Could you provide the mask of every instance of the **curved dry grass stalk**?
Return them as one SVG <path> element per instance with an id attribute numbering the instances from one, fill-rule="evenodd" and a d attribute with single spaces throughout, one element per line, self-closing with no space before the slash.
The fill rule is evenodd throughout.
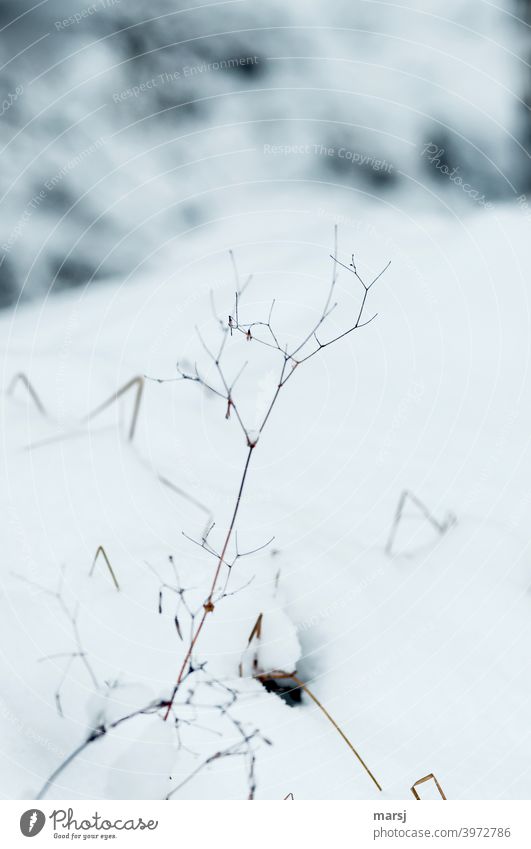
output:
<path id="1" fill-rule="evenodd" d="M 409 490 L 403 490 L 400 496 L 393 521 L 385 548 L 385 552 L 388 556 L 392 556 L 394 543 L 399 526 L 403 516 L 406 504 L 408 500 L 412 502 L 430 525 L 435 529 L 440 536 L 444 535 L 457 521 L 454 513 L 448 512 L 444 520 L 438 521 L 427 507 L 414 493 Z"/>
<path id="2" fill-rule="evenodd" d="M 417 800 L 421 800 L 421 798 L 417 792 L 416 789 L 418 786 L 433 779 L 438 791 L 440 794 L 443 800 L 448 800 L 444 793 L 441 786 L 433 773 L 431 773 L 416 781 L 410 789 L 412 793 Z"/>
<path id="3" fill-rule="evenodd" d="M 90 421 L 114 403 L 131 389 L 136 386 L 135 400 L 128 433 L 128 440 L 132 441 L 135 434 L 145 382 L 144 375 L 138 375 L 130 380 L 109 398 L 92 411 L 83 417 L 77 426 L 56 435 L 26 446 L 26 450 L 42 447 L 53 443 L 83 435 L 80 426 Z M 39 410 L 45 417 L 49 416 L 32 385 L 25 374 L 19 373 L 14 378 L 8 390 L 8 394 L 12 394 L 14 387 L 18 381 L 22 381 Z M 160 480 L 167 486 L 166 480 Z"/>
<path id="4" fill-rule="evenodd" d="M 99 545 L 96 551 L 91 568 L 89 573 L 89 577 L 92 577 L 98 557 L 101 555 L 105 562 L 117 591 L 120 591 L 120 587 L 114 571 L 104 548 L 102 545 Z"/>
<path id="5" fill-rule="evenodd" d="M 129 428 L 128 438 L 131 442 L 134 437 L 144 388 L 145 380 L 143 375 L 138 375 L 130 380 L 105 401 L 83 418 L 81 422 L 87 422 L 97 416 L 110 406 L 131 389 L 136 386 L 136 393 L 133 411 Z"/>
<path id="6" fill-rule="evenodd" d="M 5 394 L 12 396 L 16 387 L 20 383 L 22 383 L 36 407 L 44 417 L 48 417 L 48 414 L 40 398 L 28 377 L 24 372 L 18 372 L 13 378 Z"/>
<path id="7" fill-rule="evenodd" d="M 243 660 L 245 653 L 250 647 L 254 639 L 259 640 L 261 639 L 263 617 L 263 613 L 260 613 L 255 623 L 248 639 L 247 645 L 239 665 L 239 673 L 240 677 L 243 677 Z M 253 663 L 253 669 L 255 672 L 258 667 L 258 658 L 256 654 Z"/>
<path id="8" fill-rule="evenodd" d="M 296 673 L 287 673 L 283 671 L 275 671 L 271 673 L 262 673 L 256 676 L 259 680 L 276 680 L 280 679 L 289 680 L 293 680 L 297 685 L 301 689 L 305 692 L 329 721 L 353 753 L 359 762 L 379 791 L 382 792 L 382 787 L 350 740 L 335 720 L 317 697 L 302 680 L 298 677 Z"/>

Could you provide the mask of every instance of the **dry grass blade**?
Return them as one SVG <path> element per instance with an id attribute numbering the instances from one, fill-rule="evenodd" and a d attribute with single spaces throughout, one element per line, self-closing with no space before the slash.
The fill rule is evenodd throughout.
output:
<path id="1" fill-rule="evenodd" d="M 114 571 L 112 567 L 109 559 L 103 546 L 99 545 L 95 555 L 89 575 L 90 578 L 94 571 L 97 560 L 100 554 L 104 559 L 111 576 L 114 584 L 117 590 L 120 591 L 120 587 Z"/>
<path id="2" fill-rule="evenodd" d="M 416 789 L 419 785 L 433 779 L 434 782 L 443 800 L 448 800 L 444 793 L 441 786 L 433 773 L 430 773 L 422 778 L 415 782 L 411 788 L 411 792 L 417 800 L 421 800 L 421 798 L 417 792 Z"/>
<path id="3" fill-rule="evenodd" d="M 379 791 L 383 791 L 381 786 L 369 768 L 344 732 L 315 695 L 297 676 L 293 675 L 292 678 L 307 694 L 326 717 L 334 727 L 354 754 L 375 785 Z"/>
<path id="4" fill-rule="evenodd" d="M 294 673 L 278 672 L 274 672 L 269 674 L 256 676 L 260 679 L 291 679 L 303 690 L 322 712 L 339 734 L 356 757 L 379 791 L 382 791 L 382 787 L 345 733 L 316 696 L 300 678 Z"/>
<path id="5" fill-rule="evenodd" d="M 443 521 L 438 521 L 423 502 L 413 493 L 408 490 L 404 490 L 401 494 L 398 502 L 393 521 L 385 549 L 385 553 L 389 556 L 391 556 L 397 532 L 404 513 L 405 507 L 408 500 L 413 503 L 426 520 L 441 536 L 447 532 L 451 526 L 455 524 L 457 520 L 453 513 L 448 513 Z"/>
<path id="6" fill-rule="evenodd" d="M 263 618 L 263 613 L 260 613 L 250 634 L 248 641 L 247 647 L 249 647 L 254 638 L 261 639 L 262 624 Z"/>
<path id="7" fill-rule="evenodd" d="M 84 422 L 91 420 L 102 412 L 118 400 L 122 396 L 135 386 L 137 387 L 133 412 L 129 429 L 128 439 L 131 441 L 134 437 L 145 381 L 144 377 L 139 375 L 133 378 L 111 396 L 83 419 Z"/>
<path id="8" fill-rule="evenodd" d="M 254 639 L 260 640 L 262 632 L 263 613 L 260 613 L 257 619 L 249 636 L 246 648 L 247 651 L 252 643 Z M 240 677 L 243 677 L 243 655 L 239 665 L 239 673 Z M 255 656 L 253 663 L 253 668 L 255 672 L 258 667 L 258 660 Z"/>
<path id="9" fill-rule="evenodd" d="M 207 515 L 208 518 L 207 523 L 207 529 L 212 523 L 213 517 L 212 513 L 207 506 L 178 486 L 165 476 L 157 472 L 155 472 L 160 483 L 195 506 Z"/>
<path id="10" fill-rule="evenodd" d="M 45 408 L 31 382 L 26 374 L 22 372 L 18 372 L 13 378 L 7 390 L 7 395 L 13 395 L 15 389 L 18 383 L 22 383 L 39 411 L 44 417 L 48 417 L 48 414 Z"/>

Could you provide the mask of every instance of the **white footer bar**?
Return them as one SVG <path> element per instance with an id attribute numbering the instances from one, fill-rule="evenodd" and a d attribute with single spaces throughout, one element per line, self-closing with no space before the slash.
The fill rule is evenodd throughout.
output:
<path id="1" fill-rule="evenodd" d="M 281 802 L 173 801 L 128 800 L 70 801 L 6 801 L 0 802 L 1 845 L 6 847 L 33 846 L 88 845 L 126 847 L 177 847 L 214 849 L 220 842 L 234 849 L 270 849 L 278 844 L 284 847 L 358 849 L 369 847 L 471 847 L 505 847 L 509 849 L 531 849 L 531 801 L 386 801 L 381 803 L 360 801 L 304 801 L 295 799 Z M 34 836 L 35 844 L 28 843 Z"/>

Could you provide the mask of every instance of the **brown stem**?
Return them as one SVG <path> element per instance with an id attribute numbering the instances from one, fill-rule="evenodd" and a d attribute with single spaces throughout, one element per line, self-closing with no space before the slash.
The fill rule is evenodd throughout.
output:
<path id="1" fill-rule="evenodd" d="M 256 677 L 260 679 L 269 678 L 288 678 L 295 682 L 310 698 L 324 714 L 328 720 L 333 725 L 337 732 L 343 739 L 349 748 L 356 756 L 365 771 L 380 791 L 382 788 L 359 753 L 354 747 L 343 730 L 339 726 L 333 717 L 329 714 L 327 710 L 306 684 L 293 672 L 273 672 L 266 675 L 257 675 Z"/>
<path id="2" fill-rule="evenodd" d="M 180 372 L 181 379 L 189 379 L 196 380 L 227 401 L 226 417 L 229 417 L 231 408 L 235 411 L 236 416 L 246 438 L 248 447 L 248 452 L 232 517 L 221 553 L 218 560 L 209 594 L 203 605 L 203 612 L 192 638 L 180 669 L 164 719 L 168 718 L 178 689 L 189 666 L 194 649 L 209 614 L 214 611 L 213 597 L 216 589 L 219 576 L 232 535 L 242 496 L 251 457 L 257 441 L 251 439 L 232 396 L 232 390 L 235 380 L 230 387 L 225 378 L 219 362 L 227 337 L 225 332 L 221 347 L 217 357 L 213 355 L 199 334 L 200 340 L 209 357 L 213 360 L 224 387 L 225 394 L 208 386 L 196 371 L 195 378 Z M 275 406 L 282 388 L 292 376 L 297 366 L 309 359 L 326 347 L 340 340 L 353 331 L 371 322 L 372 319 L 361 324 L 361 320 L 369 290 L 383 272 L 367 286 L 358 274 L 353 259 L 351 267 L 344 266 L 359 279 L 363 286 L 364 293 L 355 325 L 331 340 L 321 343 L 317 338 L 316 333 L 334 307 L 330 308 L 330 304 L 337 277 L 337 270 L 334 264 L 332 282 L 322 315 L 317 324 L 303 342 L 290 354 L 287 349 L 282 350 L 270 325 L 272 305 L 267 325 L 275 341 L 275 346 L 283 355 L 283 364 L 277 386 L 258 431 L 261 434 Z M 245 332 L 239 322 L 238 311 L 238 298 L 241 293 L 237 271 L 235 271 L 237 287 L 234 316 L 229 316 L 229 327 L 231 336 L 233 328 Z M 301 359 L 296 359 L 295 356 L 313 336 L 315 337 L 319 347 Z M 380 790 L 381 788 L 346 737 L 346 741 Z M 246 337 L 251 341 L 250 325 L 247 325 Z M 337 230 L 335 230 L 335 248 L 337 254 Z M 286 375 L 288 363 L 293 367 Z M 313 700 L 319 704 L 313 695 L 307 691 Z M 323 708 L 319 705 L 332 722 L 336 725 Z M 344 737 L 343 732 L 336 726 L 340 734 Z M 335 263 L 342 264 L 333 257 Z"/>
<path id="3" fill-rule="evenodd" d="M 371 779 L 378 789 L 380 791 L 382 791 L 382 787 L 366 764 L 349 739 L 345 734 L 337 723 L 318 699 L 313 693 L 295 674 L 291 674 L 289 677 L 293 679 L 298 685 L 312 700 L 323 713 L 334 727 L 354 754 Z"/>
<path id="4" fill-rule="evenodd" d="M 214 605 L 212 601 L 217 585 L 219 576 L 234 529 L 235 524 L 238 513 L 251 459 L 256 443 L 249 443 L 249 448 L 231 520 L 219 558 L 212 582 L 209 594 L 203 606 L 203 613 L 199 623 L 194 633 L 180 669 L 175 686 L 168 704 L 164 719 L 167 719 L 171 710 L 174 700 L 194 650 L 199 637 L 209 613 L 214 612 Z"/>

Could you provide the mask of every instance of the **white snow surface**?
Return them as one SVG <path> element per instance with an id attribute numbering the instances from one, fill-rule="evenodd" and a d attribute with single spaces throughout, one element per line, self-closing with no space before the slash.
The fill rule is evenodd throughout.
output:
<path id="1" fill-rule="evenodd" d="M 0 136 L 4 166 L 0 178 L 1 305 L 93 279 L 126 273 L 148 259 L 153 269 L 173 260 L 173 248 L 187 228 L 239 210 L 246 192 L 265 202 L 270 184 L 286 184 L 291 180 L 341 184 L 363 195 L 434 211 L 434 194 L 444 190 L 451 208 L 470 207 L 470 198 L 440 173 L 423 151 L 444 149 L 443 161 L 488 202 L 529 191 L 528 121 L 530 28 L 516 16 L 523 11 L 514 0 L 470 2 L 466 0 L 370 0 L 270 0 L 266 4 L 239 0 L 215 3 L 134 0 L 98 5 L 96 12 L 61 30 L 66 4 L 53 0 L 36 4 L 15 0 L 0 11 L 0 27 L 28 12 L 6 30 L 0 53 L 5 72 L 2 100 L 22 86 L 21 94 L 1 117 Z M 216 70 L 221 60 L 258 57 L 238 70 Z M 84 0 L 69 0 L 69 14 L 92 6 Z"/>
<path id="2" fill-rule="evenodd" d="M 205 667 L 183 682 L 168 722 L 160 711 L 126 720 L 79 753 L 47 790 L 47 798 L 163 798 L 194 773 L 172 799 L 246 798 L 249 762 L 243 757 L 223 757 L 197 769 L 215 753 L 256 730 L 256 799 L 378 798 L 380 794 L 337 732 L 307 696 L 291 707 L 252 678 L 254 651 L 245 647 L 258 614 L 264 613 L 256 660 L 261 670 L 296 670 L 355 745 L 383 787 L 384 798 L 408 799 L 412 782 L 433 771 L 449 798 L 529 798 L 531 787 L 530 701 L 531 559 L 528 528 L 531 499 L 529 344 L 529 222 L 520 211 L 502 207 L 465 216 L 412 216 L 383 203 L 379 210 L 358 207 L 348 191 L 333 200 L 301 185 L 281 197 L 275 189 L 256 216 L 250 203 L 237 214 L 181 239 L 176 261 L 156 278 L 143 273 L 63 294 L 1 316 L 2 387 L 21 371 L 29 377 L 49 415 L 41 415 L 21 383 L 1 400 L 1 481 L 0 712 L 2 763 L 0 793 L 7 798 L 34 797 L 59 764 L 95 729 L 170 695 L 189 639 L 190 622 L 175 590 L 165 588 L 159 613 L 160 583 L 176 584 L 170 554 L 191 608 L 202 606 L 217 561 L 183 534 L 200 541 L 211 513 L 215 524 L 208 540 L 219 551 L 232 511 L 246 454 L 245 441 L 234 415 L 225 420 L 226 404 L 191 382 L 146 382 L 135 438 L 126 439 L 134 398 L 129 395 L 87 424 L 81 418 L 135 375 L 175 378 L 177 361 L 215 381 L 217 375 L 195 332 L 214 348 L 219 338 L 209 295 L 225 321 L 232 306 L 234 283 L 227 249 L 234 248 L 241 278 L 254 274 L 239 308 L 242 321 L 267 320 L 272 299 L 278 338 L 291 343 L 304 336 L 322 309 L 332 269 L 333 222 L 339 221 L 339 254 L 347 264 L 354 250 L 360 271 L 370 278 L 391 258 L 392 266 L 370 293 L 366 316 L 378 318 L 302 365 L 284 389 L 255 450 L 237 522 L 239 551 L 251 550 L 275 537 L 268 548 L 235 562 L 224 597 L 207 620 L 193 657 Z M 279 354 L 235 333 L 223 354 L 228 375 L 250 360 L 234 391 L 250 428 L 258 423 L 278 379 Z M 322 342 L 350 326 L 363 293 L 355 277 L 341 269 L 336 287 L 338 305 L 319 334 Z M 410 504 L 389 557 L 384 548 L 402 490 L 413 491 L 441 521 L 452 510 L 458 523 L 440 536 Z M 97 546 L 104 545 L 121 588 L 117 591 L 101 557 L 90 574 Z M 227 719 L 216 708 L 231 690 L 238 695 Z M 189 495 L 193 502 L 160 483 L 160 474 Z M 76 620 L 80 643 L 58 596 Z"/>

